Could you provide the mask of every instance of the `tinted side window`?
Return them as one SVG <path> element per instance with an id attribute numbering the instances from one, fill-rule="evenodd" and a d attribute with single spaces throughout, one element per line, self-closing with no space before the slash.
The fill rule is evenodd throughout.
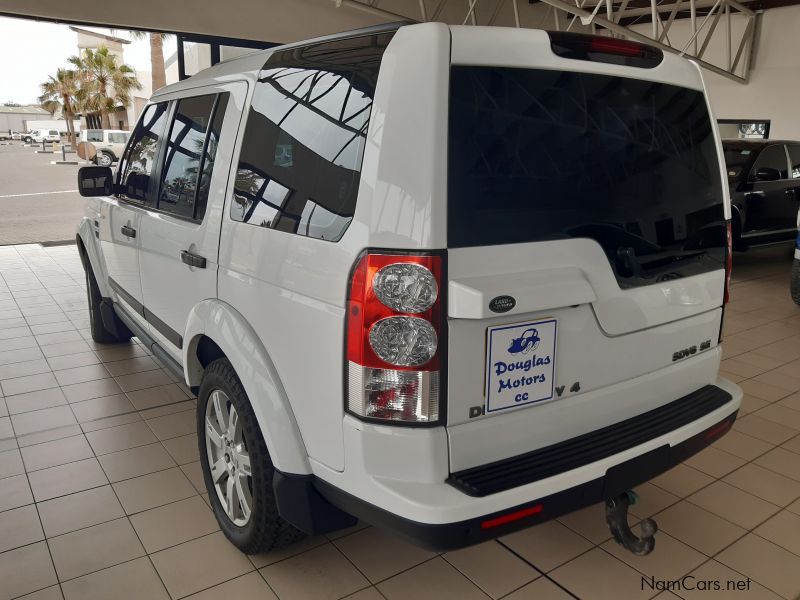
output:
<path id="1" fill-rule="evenodd" d="M 155 205 L 155 196 L 158 187 L 154 177 L 154 165 L 157 158 L 160 145 L 160 141 L 164 134 L 167 108 L 168 104 L 165 102 L 148 106 L 145 110 L 131 137 L 125 156 L 119 169 L 120 177 L 120 193 L 127 198 Z"/>
<path id="2" fill-rule="evenodd" d="M 103 135 L 102 131 L 92 130 L 87 131 L 87 141 L 94 142 L 103 142 Z"/>
<path id="3" fill-rule="evenodd" d="M 207 135 L 204 155 L 201 167 L 201 172 L 198 186 L 195 219 L 202 220 L 204 216 L 209 195 L 211 178 L 216 154 L 221 132 L 229 95 L 227 92 L 219 95 L 214 109 L 211 127 Z"/>
<path id="4" fill-rule="evenodd" d="M 381 58 L 393 34 L 382 34 L 322 43 L 272 54 L 260 74 L 246 126 L 237 173 L 230 218 L 255 225 L 332 241 L 340 239 L 353 217 L 365 141 Z"/>
<path id="5" fill-rule="evenodd" d="M 109 133 L 108 137 L 110 143 L 125 143 L 127 140 L 127 135 L 124 133 Z"/>
<path id="6" fill-rule="evenodd" d="M 800 145 L 787 145 L 790 157 L 791 169 L 791 178 L 800 178 Z"/>
<path id="7" fill-rule="evenodd" d="M 763 150 L 757 158 L 754 165 L 752 173 L 754 177 L 758 169 L 766 167 L 779 171 L 780 175 L 780 179 L 787 179 L 787 162 L 785 150 L 783 145 L 770 145 Z"/>
<path id="8" fill-rule="evenodd" d="M 216 99 L 214 94 L 182 99 L 177 102 L 166 151 L 158 208 L 181 217 L 190 219 L 194 218 L 197 187 L 201 158 L 209 125 Z"/>

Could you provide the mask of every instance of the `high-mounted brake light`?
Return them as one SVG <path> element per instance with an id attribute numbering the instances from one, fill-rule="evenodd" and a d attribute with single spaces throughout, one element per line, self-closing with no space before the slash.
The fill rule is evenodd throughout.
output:
<path id="1" fill-rule="evenodd" d="M 644 68 L 654 68 L 663 61 L 663 53 L 660 49 L 644 44 L 628 40 L 564 32 L 548 32 L 551 42 L 551 48 L 554 54 L 566 58 L 607 63 Z"/>
<path id="2" fill-rule="evenodd" d="M 376 252 L 364 254 L 357 263 L 351 276 L 347 305 L 347 370 L 347 411 L 361 418 L 396 423 L 431 424 L 438 422 L 440 415 L 440 376 L 444 312 L 440 295 L 444 259 L 438 255 L 406 255 Z"/>

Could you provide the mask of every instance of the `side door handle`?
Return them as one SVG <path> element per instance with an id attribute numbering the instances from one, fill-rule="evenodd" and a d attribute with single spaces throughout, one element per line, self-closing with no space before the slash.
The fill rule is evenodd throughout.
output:
<path id="1" fill-rule="evenodd" d="M 758 191 L 754 191 L 746 192 L 745 196 L 749 197 L 758 198 L 762 198 L 766 196 L 766 192 L 760 190 Z"/>
<path id="2" fill-rule="evenodd" d="M 131 238 L 135 238 L 136 236 L 136 230 L 133 228 L 127 225 L 123 225 L 121 228 L 121 233 L 127 237 Z"/>
<path id="3" fill-rule="evenodd" d="M 192 267 L 201 268 L 206 268 L 206 259 L 203 257 L 194 254 L 188 251 L 181 251 L 181 261 L 186 264 Z"/>

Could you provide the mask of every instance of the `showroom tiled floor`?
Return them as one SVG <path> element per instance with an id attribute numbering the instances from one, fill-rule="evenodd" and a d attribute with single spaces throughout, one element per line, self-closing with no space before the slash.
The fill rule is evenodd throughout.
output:
<path id="1" fill-rule="evenodd" d="M 83 274 L 74 246 L 44 248 L 30 245 L 0 248 L 0 600 L 33 593 L 29 598 L 44 599 L 254 598 L 426 598 L 466 600 L 472 598 L 650 598 L 660 592 L 642 588 L 642 576 L 669 581 L 691 573 L 699 580 L 751 581 L 749 591 L 711 593 L 699 590 L 661 593 L 660 598 L 796 598 L 800 593 L 800 309 L 792 304 L 787 293 L 788 251 L 777 249 L 737 256 L 733 300 L 726 315 L 724 369 L 747 393 L 736 429 L 708 450 L 638 489 L 642 501 L 631 510 L 638 517 L 654 515 L 660 526 L 656 551 L 645 559 L 623 552 L 609 538 L 599 505 L 475 548 L 435 556 L 373 528 L 363 527 L 305 541 L 277 553 L 249 558 L 237 552 L 221 535 L 206 503 L 194 435 L 194 399 L 137 344 L 104 347 L 88 340 Z"/>

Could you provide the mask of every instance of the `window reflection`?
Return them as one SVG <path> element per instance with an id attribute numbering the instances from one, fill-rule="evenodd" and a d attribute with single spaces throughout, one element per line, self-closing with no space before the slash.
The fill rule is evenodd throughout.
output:
<path id="1" fill-rule="evenodd" d="M 260 75 L 246 126 L 236 181 L 231 217 L 238 221 L 326 240 L 338 240 L 352 220 L 365 141 L 380 60 L 391 33 L 319 44 L 276 53 L 270 57 Z"/>
<path id="2" fill-rule="evenodd" d="M 159 140 L 163 137 L 166 120 L 167 102 L 147 106 L 135 131 L 125 159 L 120 167 L 122 191 L 127 198 L 155 204 L 156 185 L 151 180 L 153 165 L 158 152 Z"/>
<path id="3" fill-rule="evenodd" d="M 184 99 L 178 102 L 166 152 L 163 181 L 158 205 L 159 209 L 187 218 L 193 218 L 196 189 L 201 155 L 205 140 L 205 136 L 215 100 L 215 94 Z"/>

